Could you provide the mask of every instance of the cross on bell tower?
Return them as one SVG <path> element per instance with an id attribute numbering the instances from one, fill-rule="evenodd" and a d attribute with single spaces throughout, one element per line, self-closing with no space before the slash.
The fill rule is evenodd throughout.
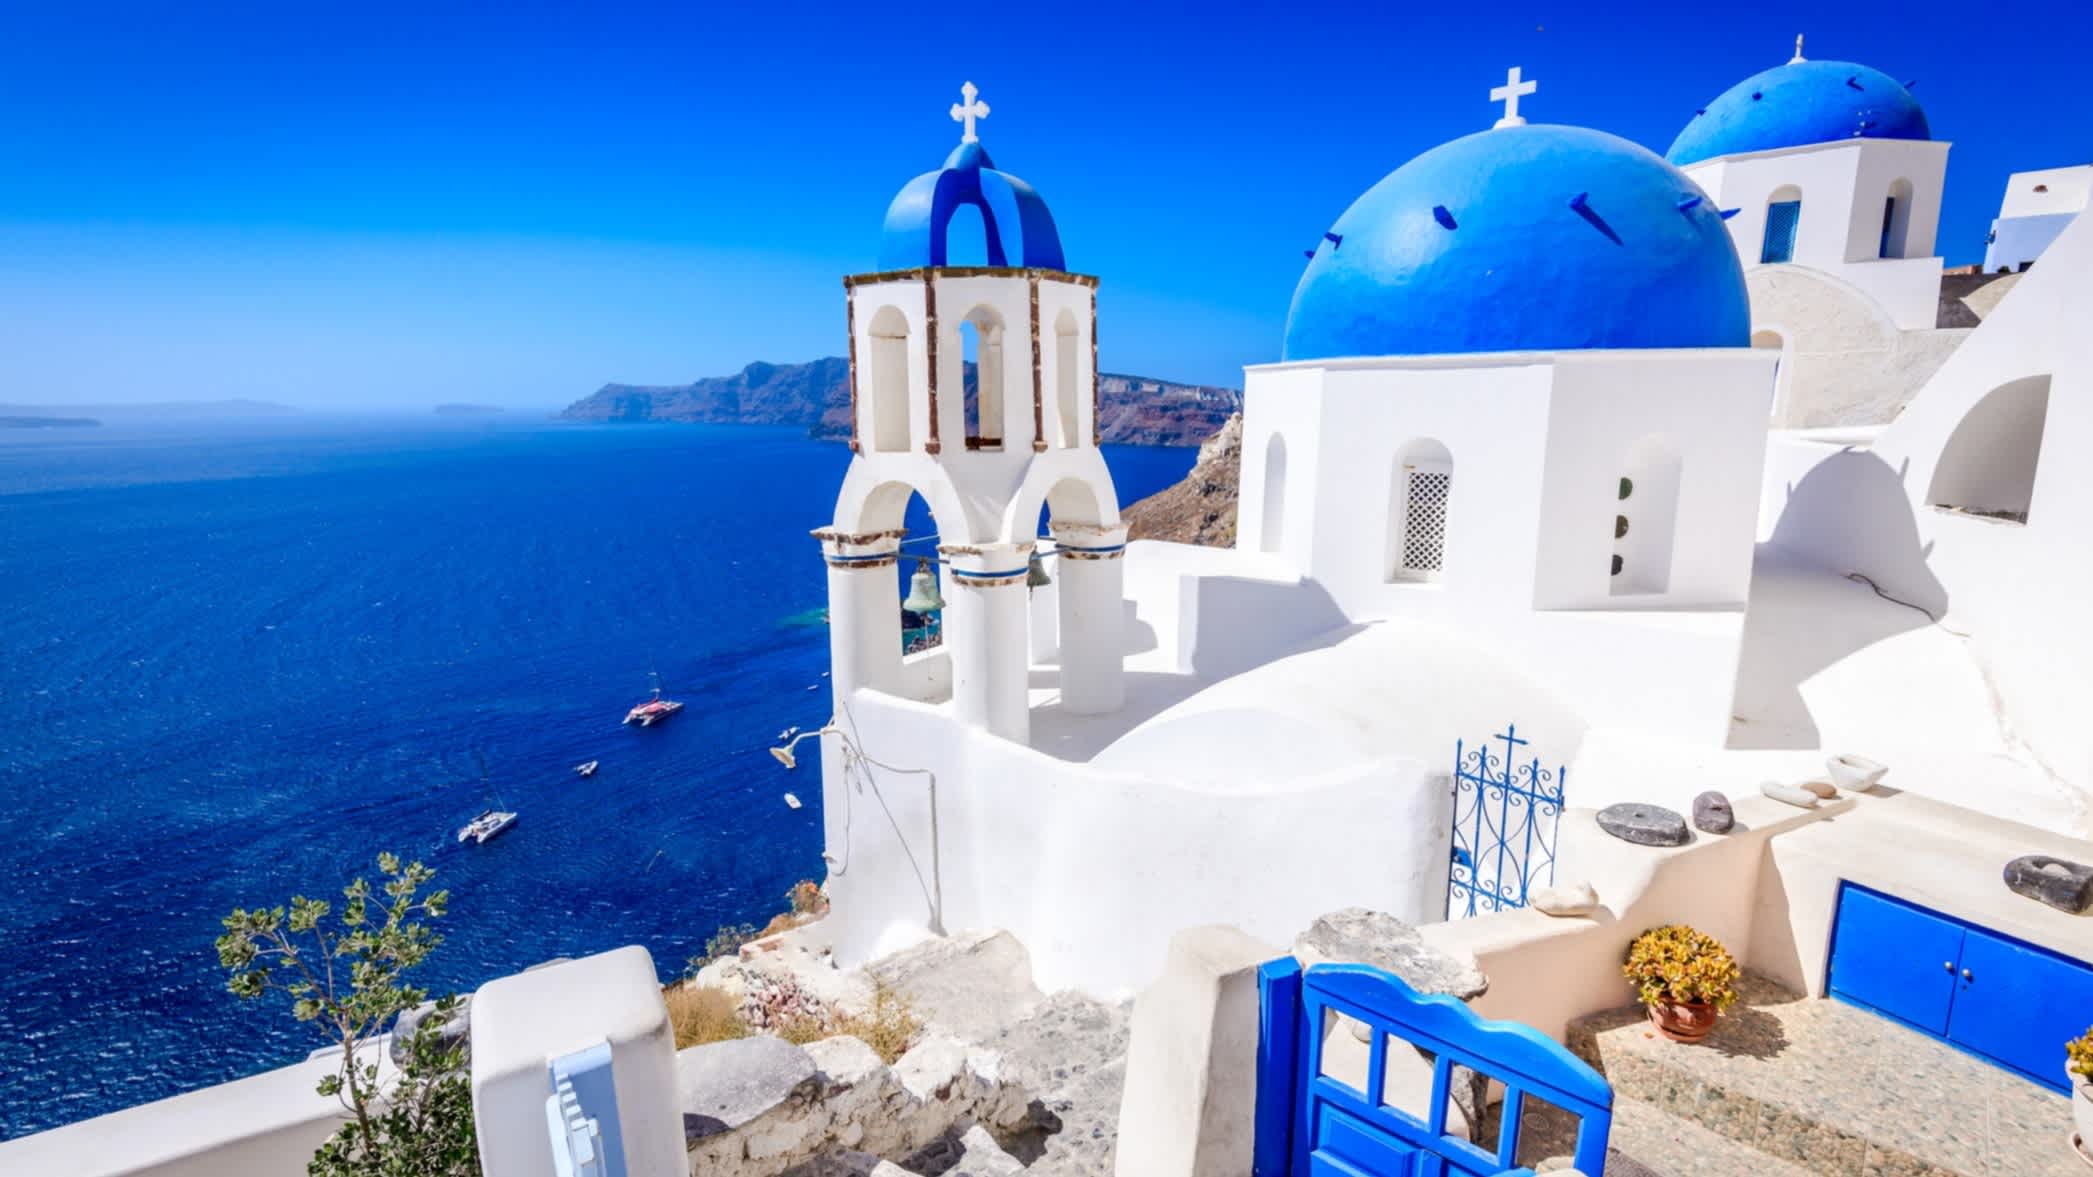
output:
<path id="1" fill-rule="evenodd" d="M 985 119 L 991 113 L 988 104 L 978 101 L 979 90 L 970 80 L 962 85 L 963 103 L 952 105 L 950 112 L 952 120 L 963 123 L 962 143 L 979 142 L 975 124 L 978 119 Z"/>
<path id="2" fill-rule="evenodd" d="M 1519 115 L 1519 98 L 1537 92 L 1537 81 L 1522 80 L 1521 69 L 1515 66 L 1508 71 L 1506 85 L 1491 89 L 1490 94 L 1491 101 L 1505 103 L 1505 115 L 1497 120 L 1493 127 L 1501 128 L 1525 125 L 1527 121 Z"/>

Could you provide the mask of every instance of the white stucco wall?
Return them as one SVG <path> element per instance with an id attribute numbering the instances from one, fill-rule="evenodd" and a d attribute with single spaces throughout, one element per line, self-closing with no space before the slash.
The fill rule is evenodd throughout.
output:
<path id="1" fill-rule="evenodd" d="M 1771 424 L 1780 428 L 1885 423 L 1893 419 L 1969 333 L 1967 329 L 1902 328 L 1874 295 L 1849 282 L 1863 267 L 1847 267 L 1837 275 L 1801 265 L 1765 265 L 1747 270 L 1755 340 L 1762 344 L 1779 341 L 1780 371 Z M 1904 266 L 1922 263 L 1896 262 L 1884 266 Z"/>
<path id="2" fill-rule="evenodd" d="M 2093 487 L 2069 457 L 2093 443 L 2093 335 L 2084 328 L 2093 310 L 2093 223 L 2076 222 L 1946 362 L 1891 425 L 1864 451 L 1789 446 L 1768 478 L 1771 543 L 1824 568 L 1865 572 L 1894 594 L 1947 613 L 1949 625 L 1971 637 L 2016 732 L 2056 775 L 2083 787 L 2093 780 L 2093 747 L 2082 718 L 2093 705 L 2093 677 L 2084 654 L 2093 648 L 2093 615 L 2079 604 L 2079 587 L 2093 572 Z M 2047 417 L 2038 447 L 2010 445 L 1993 431 L 1976 430 L 1964 440 L 1994 442 L 1993 475 L 2035 468 L 2032 499 L 2025 524 L 1943 512 L 1930 506 L 1937 471 L 1958 429 L 1994 389 L 2039 376 L 2049 378 Z"/>
<path id="3" fill-rule="evenodd" d="M 1932 328 L 1937 318 L 1940 263 L 1934 252 L 1949 142 L 1858 139 L 1771 151 L 1735 154 L 1684 168 L 1723 210 L 1739 210 L 1726 222 L 1744 265 L 1760 266 L 1769 203 L 1775 199 L 1801 199 L 1802 207 L 1792 263 L 1834 274 L 1871 296 L 1900 328 Z M 1900 198 L 1889 257 L 1881 249 L 1885 201 L 1894 191 Z"/>

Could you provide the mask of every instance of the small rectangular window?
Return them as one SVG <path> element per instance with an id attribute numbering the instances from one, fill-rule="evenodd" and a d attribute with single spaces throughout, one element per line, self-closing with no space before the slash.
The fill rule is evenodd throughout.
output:
<path id="1" fill-rule="evenodd" d="M 1886 198 L 1878 252 L 1879 258 L 1890 258 L 1896 256 L 1892 251 L 1892 233 L 1896 212 L 1896 197 Z"/>
<path id="2" fill-rule="evenodd" d="M 1793 260 L 1799 225 L 1801 200 L 1769 203 L 1761 259 L 1761 263 L 1785 263 Z"/>

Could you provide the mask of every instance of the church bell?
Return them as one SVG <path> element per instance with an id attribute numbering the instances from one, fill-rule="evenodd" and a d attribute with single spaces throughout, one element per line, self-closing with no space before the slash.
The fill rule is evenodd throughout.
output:
<path id="1" fill-rule="evenodd" d="M 919 559 L 917 568 L 911 579 L 909 592 L 902 604 L 903 609 L 920 615 L 940 612 L 946 605 L 939 592 L 936 575 L 930 568 L 928 559 Z"/>

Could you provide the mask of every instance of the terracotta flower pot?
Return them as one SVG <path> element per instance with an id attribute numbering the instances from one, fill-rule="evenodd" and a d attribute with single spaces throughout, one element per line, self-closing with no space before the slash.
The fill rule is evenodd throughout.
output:
<path id="1" fill-rule="evenodd" d="M 1647 1005 L 1649 1019 L 1661 1034 L 1674 1041 L 1692 1043 L 1704 1039 L 1714 1029 L 1720 1013 L 1711 1003 L 1698 1001 L 1684 1002 L 1668 1001 Z"/>

